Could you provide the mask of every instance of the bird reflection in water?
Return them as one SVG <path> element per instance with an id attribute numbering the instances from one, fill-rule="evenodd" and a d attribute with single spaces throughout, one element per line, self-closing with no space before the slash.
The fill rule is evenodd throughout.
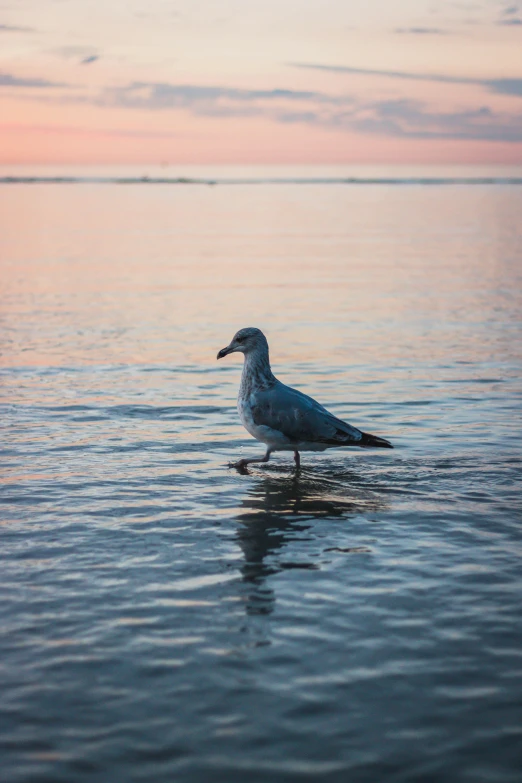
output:
<path id="1" fill-rule="evenodd" d="M 292 558 L 292 542 L 315 541 L 314 529 L 319 520 L 327 518 L 349 518 L 356 515 L 384 509 L 387 505 L 384 499 L 372 488 L 361 485 L 361 477 L 351 472 L 326 477 L 316 473 L 310 474 L 300 471 L 293 474 L 262 477 L 252 485 L 242 503 L 243 511 L 236 516 L 239 523 L 236 539 L 244 555 L 244 563 L 241 569 L 243 583 L 249 587 L 245 600 L 246 615 L 268 615 L 274 610 L 275 594 L 267 578 L 272 575 L 287 569 L 318 569 L 321 563 L 304 559 L 298 561 Z"/>

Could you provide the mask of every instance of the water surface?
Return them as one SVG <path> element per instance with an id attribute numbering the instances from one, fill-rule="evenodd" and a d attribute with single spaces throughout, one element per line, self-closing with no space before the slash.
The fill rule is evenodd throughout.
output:
<path id="1" fill-rule="evenodd" d="M 522 682 L 521 379 L 522 189 L 496 184 L 471 186 L 274 184 L 190 188 L 86 183 L 0 186 L 2 303 L 2 538 L 0 580 L 0 740 L 5 781 L 279 781 L 519 781 Z M 260 326 L 268 335 L 275 375 L 319 399 L 338 416 L 395 442 L 395 451 L 335 451 L 303 456 L 303 470 L 296 476 L 289 455 L 281 454 L 242 477 L 227 462 L 264 452 L 240 427 L 235 406 L 241 358 L 214 359 L 237 327 Z"/>

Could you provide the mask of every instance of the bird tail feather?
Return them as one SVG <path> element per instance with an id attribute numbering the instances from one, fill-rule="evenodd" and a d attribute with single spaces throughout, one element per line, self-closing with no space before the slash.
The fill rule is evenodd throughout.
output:
<path id="1" fill-rule="evenodd" d="M 390 448 L 394 448 L 390 442 L 383 438 L 367 433 L 362 432 L 362 439 L 360 443 L 361 447 L 371 447 Z"/>

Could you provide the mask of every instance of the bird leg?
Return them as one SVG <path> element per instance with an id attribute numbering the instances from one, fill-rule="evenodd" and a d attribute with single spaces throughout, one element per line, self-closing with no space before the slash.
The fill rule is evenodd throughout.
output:
<path id="1" fill-rule="evenodd" d="M 229 466 L 240 470 L 244 469 L 248 465 L 254 463 L 261 463 L 268 462 L 272 451 L 268 448 L 266 454 L 261 458 L 242 459 L 235 463 L 230 463 Z"/>
<path id="2" fill-rule="evenodd" d="M 294 451 L 294 457 L 296 468 L 297 469 L 301 468 L 300 467 L 300 455 L 298 451 L 296 451 L 298 450 Z"/>

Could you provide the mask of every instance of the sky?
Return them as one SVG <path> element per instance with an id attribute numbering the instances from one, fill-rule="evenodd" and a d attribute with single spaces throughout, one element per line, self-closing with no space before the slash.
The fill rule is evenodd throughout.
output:
<path id="1" fill-rule="evenodd" d="M 341 164 L 522 164 L 522 1 L 502 0 L 237 0 L 0 0 L 0 163 L 5 164 Z"/>

